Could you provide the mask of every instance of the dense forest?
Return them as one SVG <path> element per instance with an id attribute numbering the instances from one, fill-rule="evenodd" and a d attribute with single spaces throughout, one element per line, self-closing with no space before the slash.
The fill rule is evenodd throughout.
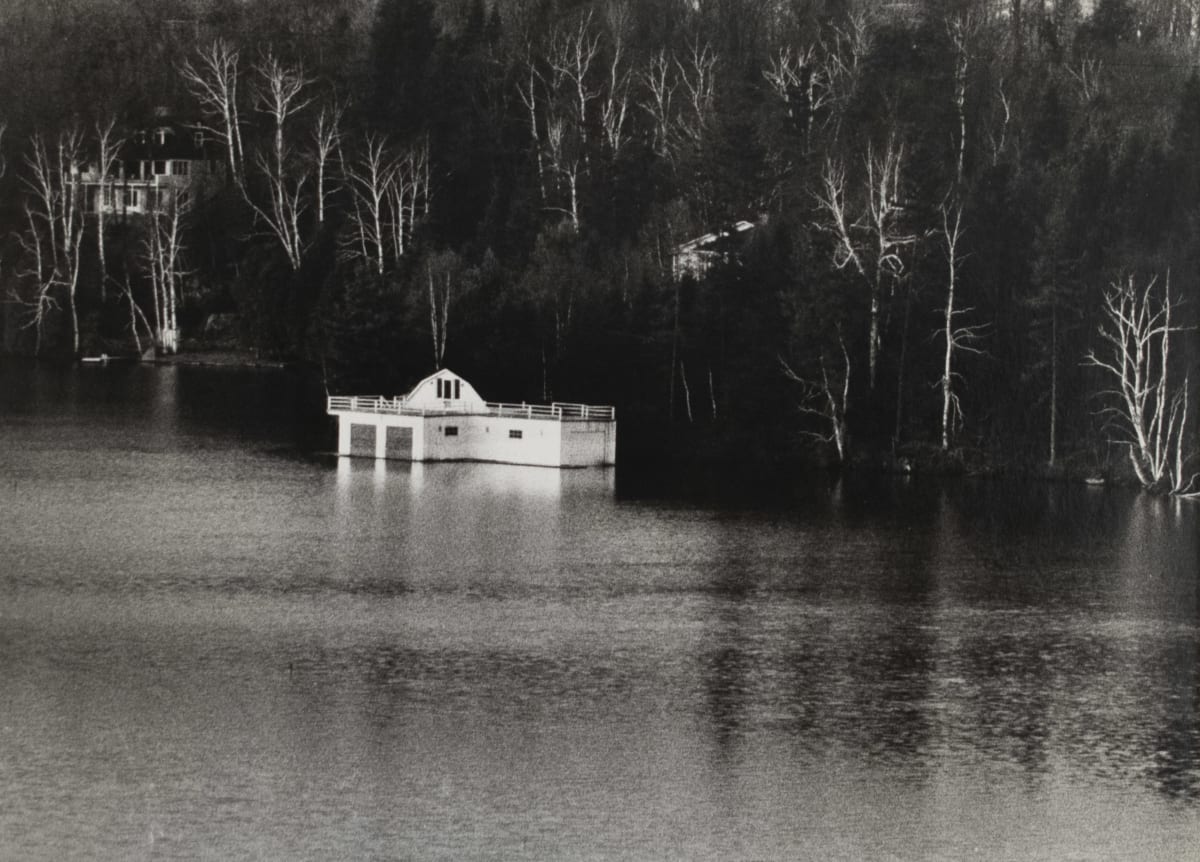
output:
<path id="1" fill-rule="evenodd" d="M 4 350 L 49 355 L 183 348 L 218 337 L 316 370 L 331 392 L 400 392 L 437 367 L 450 366 L 492 398 L 615 403 L 629 450 L 770 456 L 802 454 L 827 461 L 1133 475 L 1149 487 L 1194 492 L 1200 236 L 1200 2 L 1189 0 L 920 0 L 902 3 L 820 0 L 8 0 L 0 14 Z M 107 182 L 134 134 L 168 113 L 200 132 L 221 167 L 218 187 L 140 217 L 104 218 L 87 205 L 82 176 Z"/>

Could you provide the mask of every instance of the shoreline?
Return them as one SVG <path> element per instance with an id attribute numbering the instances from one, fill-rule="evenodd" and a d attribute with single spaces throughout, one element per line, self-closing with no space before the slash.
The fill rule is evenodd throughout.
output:
<path id="1" fill-rule="evenodd" d="M 172 354 L 166 354 L 139 360 L 150 365 L 262 369 L 283 369 L 292 367 L 293 363 L 277 360 L 262 359 L 252 352 L 232 350 L 190 350 Z"/>
<path id="2" fill-rule="evenodd" d="M 620 461 L 641 467 L 670 466 L 676 469 L 694 467 L 772 472 L 782 468 L 850 475 L 873 475 L 933 479 L 1031 480 L 1049 484 L 1079 485 L 1095 488 L 1138 488 L 1137 483 L 1117 464 L 1085 465 L 1068 457 L 1052 467 L 1030 461 L 991 458 L 976 449 L 958 449 L 944 454 L 931 444 L 911 442 L 894 453 L 864 452 L 840 465 L 802 445 L 794 447 L 795 441 L 775 450 L 747 445 L 745 429 L 730 440 L 721 440 L 722 434 L 687 432 L 665 435 L 638 426 L 637 420 L 626 434 Z M 131 354 L 107 356 L 107 363 L 214 368 L 226 370 L 293 370 L 304 367 L 300 362 L 260 358 L 254 351 L 218 348 L 189 350 L 144 359 Z M 76 358 L 77 364 L 100 365 L 94 356 Z"/>

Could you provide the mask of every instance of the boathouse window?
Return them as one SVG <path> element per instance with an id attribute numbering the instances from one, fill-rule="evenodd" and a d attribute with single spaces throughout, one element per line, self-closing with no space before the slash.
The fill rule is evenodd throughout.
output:
<path id="1" fill-rule="evenodd" d="M 510 439 L 523 439 L 523 431 L 516 429 L 510 429 L 508 435 Z"/>
<path id="2" fill-rule="evenodd" d="M 445 426 L 444 431 L 444 435 L 448 437 L 451 436 L 458 436 L 458 426 Z"/>
<path id="3" fill-rule="evenodd" d="M 458 399 L 460 396 L 460 391 L 461 381 L 457 380 L 442 379 L 440 378 L 436 381 L 437 391 L 437 397 L 440 399 Z"/>

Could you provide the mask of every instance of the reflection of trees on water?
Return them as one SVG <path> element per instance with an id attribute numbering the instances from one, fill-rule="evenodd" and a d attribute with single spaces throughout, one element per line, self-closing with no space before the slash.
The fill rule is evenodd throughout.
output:
<path id="1" fill-rule="evenodd" d="M 910 775 L 983 757 L 1018 764 L 1034 779 L 1061 764 L 1107 781 L 1146 775 L 1167 795 L 1195 798 L 1200 781 L 1197 714 L 1197 541 L 1194 512 L 1166 517 L 1155 513 L 1180 504 L 1130 494 L 1030 484 L 942 486 L 895 483 L 882 498 L 844 487 L 823 513 L 806 509 L 790 523 L 776 514 L 751 513 L 721 518 L 712 533 L 708 634 L 700 664 L 708 722 L 721 757 L 736 763 L 735 746 L 752 735 L 784 734 L 804 750 L 850 752 L 852 758 L 890 758 Z"/>
<path id="2" fill-rule="evenodd" d="M 1196 671 L 1200 656 L 1200 588 L 1196 574 L 1200 571 L 1200 533 L 1196 526 L 1195 506 L 1186 502 L 1141 496 L 1133 503 L 1123 539 L 1123 595 L 1133 612 L 1147 612 L 1159 625 L 1139 628 L 1139 638 L 1131 645 L 1127 685 L 1140 693 L 1144 702 L 1135 705 L 1144 712 L 1148 732 L 1136 751 L 1145 773 L 1159 791 L 1172 798 L 1200 799 L 1200 677 Z"/>
<path id="3" fill-rule="evenodd" d="M 1195 798 L 1200 784 L 1197 711 L 1197 542 L 1194 513 L 1178 516 L 1179 503 L 1142 496 L 1065 490 L 1026 497 L 1026 506 L 997 505 L 965 494 L 941 519 L 942 542 L 976 549 L 975 559 L 948 578 L 947 615 L 938 622 L 945 644 L 943 673 L 949 695 L 941 711 L 949 732 L 961 742 L 1040 771 L 1047 766 L 1052 750 L 1066 755 L 1070 767 L 1112 781 L 1144 774 L 1166 795 Z M 1009 564 L 989 562 L 1007 548 L 1012 548 Z"/>
<path id="4" fill-rule="evenodd" d="M 844 532 L 845 523 L 858 521 L 862 513 L 842 511 L 815 512 L 808 506 L 790 518 L 751 512 L 720 519 L 713 532 L 707 643 L 701 662 L 708 719 L 721 757 L 735 762 L 734 746 L 747 735 L 783 733 L 800 748 L 819 753 L 832 747 L 904 759 L 930 745 L 930 723 L 923 703 L 928 699 L 931 633 L 927 624 L 928 595 L 933 586 L 929 568 L 930 534 L 897 524 L 883 531 Z M 857 496 L 846 504 L 853 510 L 865 499 Z"/>
<path id="5" fill-rule="evenodd" d="M 1030 581 L 996 565 L 996 555 L 1004 548 L 1031 544 L 1027 539 L 1015 537 L 1043 525 L 1036 507 L 1001 505 L 986 490 L 967 487 L 942 490 L 937 511 L 935 548 L 931 564 L 937 573 L 936 610 L 934 614 L 936 679 L 931 709 L 937 717 L 938 732 L 947 750 L 959 755 L 980 752 L 1014 761 L 1037 773 L 1047 768 L 1050 703 L 1049 632 L 1040 631 L 1030 619 L 1042 582 L 1035 565 L 1020 568 Z"/>
<path id="6" fill-rule="evenodd" d="M 1167 689 L 1164 694 L 1160 729 L 1152 739 L 1153 763 L 1146 772 L 1157 788 L 1169 797 L 1200 801 L 1200 687 L 1197 680 L 1198 641 L 1194 638 L 1174 638 L 1163 657 L 1166 665 Z"/>
<path id="7" fill-rule="evenodd" d="M 747 530 L 748 524 L 740 523 L 744 515 L 716 519 L 712 525 L 712 543 L 708 550 L 712 575 L 707 590 L 712 607 L 707 623 L 711 628 L 710 645 L 701 658 L 701 670 L 708 718 L 720 760 L 731 762 L 736 759 L 734 748 L 746 726 L 755 705 L 757 679 L 766 658 L 762 649 L 760 604 L 753 599 L 762 587 L 762 571 L 753 566 L 752 559 L 767 552 L 762 543 L 747 539 L 752 534 L 761 539 L 762 525 Z"/>

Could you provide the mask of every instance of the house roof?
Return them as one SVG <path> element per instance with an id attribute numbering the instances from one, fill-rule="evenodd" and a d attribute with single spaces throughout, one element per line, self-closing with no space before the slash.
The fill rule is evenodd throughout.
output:
<path id="1" fill-rule="evenodd" d="M 199 160 L 220 159 L 222 154 L 217 142 L 202 136 L 200 144 L 196 143 L 197 129 L 181 121 L 169 118 L 155 118 L 154 122 L 129 133 L 121 152 L 121 158 L 127 161 L 162 160 Z"/>
<path id="2" fill-rule="evenodd" d="M 756 225 L 750 221 L 741 220 L 720 231 L 712 232 L 685 242 L 676 247 L 675 254 L 685 254 L 689 252 L 695 252 L 714 251 L 720 245 L 749 230 L 753 229 Z"/>

